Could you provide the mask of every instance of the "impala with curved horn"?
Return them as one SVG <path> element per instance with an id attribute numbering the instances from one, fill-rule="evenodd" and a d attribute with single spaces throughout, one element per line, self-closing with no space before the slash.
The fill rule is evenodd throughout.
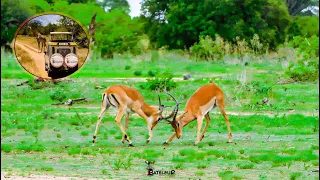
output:
<path id="1" fill-rule="evenodd" d="M 211 109 L 216 107 L 218 105 L 225 120 L 227 125 L 228 135 L 229 140 L 228 143 L 232 143 L 232 136 L 230 128 L 230 123 L 227 115 L 224 109 L 225 106 L 224 101 L 224 94 L 222 90 L 218 86 L 214 84 L 208 84 L 199 88 L 189 99 L 185 107 L 184 113 L 177 117 L 178 107 L 178 103 L 176 106 L 173 113 L 173 121 L 166 119 L 165 120 L 169 122 L 175 130 L 174 134 L 163 144 L 167 144 L 172 141 L 175 137 L 180 138 L 182 134 L 182 128 L 191 122 L 197 119 L 197 136 L 196 140 L 194 144 L 196 145 L 202 140 L 207 129 L 210 121 L 209 113 Z M 201 132 L 202 123 L 204 118 L 206 119 L 206 125 L 202 133 Z"/>
<path id="2" fill-rule="evenodd" d="M 158 122 L 164 119 L 168 119 L 174 116 L 174 113 L 177 108 L 178 104 L 175 107 L 173 112 L 169 116 L 163 117 L 162 114 L 165 107 L 161 102 L 160 96 L 158 96 L 159 100 L 159 107 L 157 108 L 151 106 L 146 103 L 145 102 L 142 96 L 136 89 L 123 85 L 111 85 L 103 92 L 102 97 L 102 101 L 101 110 L 96 126 L 95 132 L 93 138 L 93 145 L 94 145 L 100 124 L 101 124 L 101 120 L 107 110 L 112 106 L 118 109 L 117 115 L 116 116 L 115 121 L 119 127 L 123 134 L 122 142 L 123 144 L 125 140 L 129 142 L 129 146 L 133 146 L 132 142 L 126 132 L 126 130 L 128 127 L 128 122 L 130 113 L 137 113 L 138 115 L 146 120 L 148 126 L 149 136 L 147 143 L 152 139 L 152 130 Z M 125 128 L 121 124 L 121 120 L 124 114 L 125 116 Z"/>

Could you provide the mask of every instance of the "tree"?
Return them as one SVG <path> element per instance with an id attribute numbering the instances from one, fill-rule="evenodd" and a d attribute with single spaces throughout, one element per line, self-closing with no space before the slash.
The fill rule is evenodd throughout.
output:
<path id="1" fill-rule="evenodd" d="M 109 13 L 102 14 L 97 16 L 96 20 L 95 35 L 95 43 L 101 52 L 101 56 L 112 57 L 114 53 L 121 53 L 129 51 L 130 52 L 135 53 L 137 43 L 141 34 L 142 36 L 142 23 L 140 23 L 138 19 L 132 19 L 129 15 L 125 13 L 121 10 L 114 10 Z"/>
<path id="2" fill-rule="evenodd" d="M 310 6 L 319 6 L 319 1 L 317 0 L 286 0 L 286 4 L 290 15 L 293 16 L 295 16 L 301 13 L 302 11 L 303 10 Z"/>
<path id="3" fill-rule="evenodd" d="M 86 34 L 82 28 L 77 22 L 70 18 L 63 16 L 62 17 L 59 21 L 60 22 L 60 26 L 59 28 L 63 27 L 67 29 L 67 31 L 72 32 L 75 40 L 79 46 L 86 48 L 88 47 L 88 39 L 86 35 Z"/>
<path id="4" fill-rule="evenodd" d="M 130 11 L 130 6 L 128 2 L 126 1 L 128 0 L 103 0 L 99 2 L 97 3 L 99 3 L 101 7 L 108 9 L 109 11 L 116 10 L 116 9 L 121 10 L 125 12 L 127 15 Z"/>
<path id="5" fill-rule="evenodd" d="M 214 38 L 217 33 L 228 41 L 234 42 L 234 39 L 238 36 L 247 40 L 252 38 L 254 34 L 258 34 L 263 43 L 270 45 L 271 48 L 275 48 L 277 45 L 285 40 L 285 36 L 291 21 L 287 8 L 282 0 L 243 0 L 239 1 L 219 0 L 200 0 L 196 1 L 178 0 L 144 0 L 142 5 L 143 11 L 142 19 L 146 22 L 145 27 L 146 33 L 150 36 L 150 40 L 159 47 L 167 45 L 173 49 L 177 48 L 181 49 L 186 46 L 188 48 L 199 41 L 199 37 L 208 35 Z"/>
<path id="6" fill-rule="evenodd" d="M 13 39 L 15 32 L 20 24 L 30 16 L 30 15 L 29 11 L 25 8 L 22 2 L 18 0 L 2 0 L 1 3 L 1 46 L 6 46 L 4 47 L 9 48 L 8 42 L 9 44 Z"/>

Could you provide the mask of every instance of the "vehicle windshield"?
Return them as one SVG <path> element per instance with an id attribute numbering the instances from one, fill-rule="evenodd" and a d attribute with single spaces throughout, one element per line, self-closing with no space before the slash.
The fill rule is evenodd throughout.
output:
<path id="1" fill-rule="evenodd" d="M 73 41 L 72 35 L 70 34 L 51 34 L 50 36 L 50 40 L 53 42 L 69 42 Z"/>

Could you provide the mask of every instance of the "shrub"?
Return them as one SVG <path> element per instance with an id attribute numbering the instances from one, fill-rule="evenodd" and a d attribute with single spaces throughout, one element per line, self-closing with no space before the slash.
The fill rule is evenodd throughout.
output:
<path id="1" fill-rule="evenodd" d="M 159 76 L 154 77 L 156 78 L 149 78 L 145 84 L 140 85 L 141 88 L 144 89 L 155 91 L 159 91 L 161 92 L 165 91 L 169 91 L 175 88 L 176 88 L 177 84 L 172 80 L 173 76 L 171 73 L 167 72 L 162 74 Z"/>
<path id="2" fill-rule="evenodd" d="M 125 66 L 125 70 L 130 70 L 131 68 L 131 66 L 127 65 Z"/>
<path id="3" fill-rule="evenodd" d="M 290 36 L 305 36 L 310 37 L 314 35 L 318 36 L 319 34 L 319 17 L 315 16 L 297 16 L 295 17 L 294 18 L 292 24 L 289 31 L 290 33 L 291 31 Z"/>
<path id="4" fill-rule="evenodd" d="M 135 72 L 134 70 L 134 75 L 137 76 L 141 76 L 142 75 L 142 71 L 140 70 L 136 70 Z"/>
<path id="5" fill-rule="evenodd" d="M 153 77 L 157 74 L 155 71 L 151 70 L 148 71 L 148 76 Z"/>
<path id="6" fill-rule="evenodd" d="M 317 145 L 312 145 L 311 148 L 313 150 L 319 150 L 319 146 Z"/>
<path id="7" fill-rule="evenodd" d="M 312 66 L 305 65 L 303 62 L 306 60 L 300 60 L 296 66 L 291 65 L 285 72 L 285 74 L 295 81 L 314 81 L 318 79 L 319 73 L 318 69 L 319 65 L 319 62 L 314 62 L 314 63 L 318 65 Z M 316 61 L 316 59 L 312 60 L 315 61 Z M 311 63 L 313 64 L 313 62 Z"/>
<path id="8" fill-rule="evenodd" d="M 150 45 L 150 41 L 148 36 L 146 35 L 142 35 L 137 43 L 137 45 L 136 45 L 139 50 L 144 53 L 146 53 L 148 50 Z"/>

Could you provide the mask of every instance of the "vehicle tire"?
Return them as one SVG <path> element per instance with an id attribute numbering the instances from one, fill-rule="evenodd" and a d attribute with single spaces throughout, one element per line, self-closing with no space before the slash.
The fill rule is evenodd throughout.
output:
<path id="1" fill-rule="evenodd" d="M 70 75 L 77 71 L 78 69 L 78 65 L 70 69 L 69 70 L 68 76 L 69 75 Z"/>
<path id="2" fill-rule="evenodd" d="M 48 76 L 52 78 L 53 79 L 57 79 L 61 77 L 62 76 L 64 75 L 62 74 L 60 74 L 62 73 L 50 65 L 50 68 L 48 72 Z"/>

